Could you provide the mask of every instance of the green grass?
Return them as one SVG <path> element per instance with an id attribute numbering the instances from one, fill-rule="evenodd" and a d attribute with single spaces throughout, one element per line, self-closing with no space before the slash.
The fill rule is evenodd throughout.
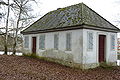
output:
<path id="1" fill-rule="evenodd" d="M 108 69 L 112 69 L 112 66 L 107 64 L 106 62 L 101 62 L 100 65 L 101 68 Z"/>
<path id="2" fill-rule="evenodd" d="M 39 56 L 37 56 L 37 55 L 33 53 L 34 54 L 23 54 L 23 56 L 24 56 L 32 58 L 39 58 Z"/>

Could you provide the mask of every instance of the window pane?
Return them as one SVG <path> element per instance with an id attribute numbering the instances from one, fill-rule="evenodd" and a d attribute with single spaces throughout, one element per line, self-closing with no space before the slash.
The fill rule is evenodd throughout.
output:
<path id="1" fill-rule="evenodd" d="M 54 34 L 54 49 L 58 50 L 59 37 L 59 35 L 58 34 Z"/>
<path id="2" fill-rule="evenodd" d="M 87 39 L 88 41 L 87 40 L 88 44 L 87 42 L 88 46 L 88 49 L 91 49 L 92 51 L 93 47 L 93 33 L 88 32 L 87 36 L 88 34 L 87 38 L 88 37 Z"/>
<path id="3" fill-rule="evenodd" d="M 113 34 L 111 37 L 111 50 L 115 49 L 115 36 Z"/>
<path id="4" fill-rule="evenodd" d="M 66 50 L 70 51 L 71 49 L 71 33 L 67 33 L 66 36 Z"/>
<path id="5" fill-rule="evenodd" d="M 24 39 L 25 43 L 24 41 L 24 48 L 29 48 L 29 36 L 25 36 Z"/>
<path id="6" fill-rule="evenodd" d="M 39 49 L 45 49 L 45 35 L 40 35 L 39 40 Z"/>

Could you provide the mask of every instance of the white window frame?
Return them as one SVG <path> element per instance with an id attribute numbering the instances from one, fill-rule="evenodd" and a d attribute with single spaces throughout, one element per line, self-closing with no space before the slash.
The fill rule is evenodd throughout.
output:
<path id="1" fill-rule="evenodd" d="M 39 36 L 39 49 L 44 50 L 45 48 L 45 34 L 43 34 Z"/>
<path id="2" fill-rule="evenodd" d="M 110 42 L 111 50 L 115 50 L 115 35 L 111 35 L 110 39 L 111 41 Z"/>
<path id="3" fill-rule="evenodd" d="M 67 32 L 66 35 L 66 51 L 72 51 L 72 32 Z M 68 35 L 69 35 L 69 36 L 68 37 Z"/>
<path id="4" fill-rule="evenodd" d="M 88 51 L 92 51 L 93 49 L 93 32 L 87 32 L 87 49 Z"/>
<path id="5" fill-rule="evenodd" d="M 59 49 L 59 34 L 57 33 L 55 34 L 54 35 L 54 49 L 57 50 Z"/>
<path id="6" fill-rule="evenodd" d="M 29 48 L 29 36 L 24 36 L 24 48 Z"/>

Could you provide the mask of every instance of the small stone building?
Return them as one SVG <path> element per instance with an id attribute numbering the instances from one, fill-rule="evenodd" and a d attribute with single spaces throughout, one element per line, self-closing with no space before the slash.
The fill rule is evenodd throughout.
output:
<path id="1" fill-rule="evenodd" d="M 117 32 L 119 32 L 120 30 L 94 11 L 83 3 L 79 3 L 79 4 L 74 5 L 63 8 L 60 8 L 56 10 L 49 12 L 42 17 L 27 28 L 21 32 L 23 34 L 24 42 L 24 47 L 23 52 L 27 54 L 28 53 L 33 53 L 39 56 L 46 57 L 54 58 L 63 60 L 80 64 L 81 68 L 85 69 L 92 68 L 99 66 L 99 63 L 104 62 L 108 63 L 109 64 L 116 65 L 117 57 L 117 47 L 114 46 L 117 46 Z"/>

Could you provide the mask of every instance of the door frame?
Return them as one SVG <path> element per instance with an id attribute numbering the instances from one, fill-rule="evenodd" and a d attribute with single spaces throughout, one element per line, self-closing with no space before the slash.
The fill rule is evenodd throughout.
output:
<path id="1" fill-rule="evenodd" d="M 33 36 L 32 35 L 31 42 L 31 52 L 33 53 L 33 38 L 35 37 L 36 39 L 36 51 L 35 52 L 37 52 L 37 36 Z M 35 54 L 37 53 L 34 53 Z"/>
<path id="2" fill-rule="evenodd" d="M 106 62 L 107 58 L 106 55 L 107 57 L 107 35 L 105 34 L 98 34 L 98 63 L 100 63 L 99 58 L 99 39 L 100 35 L 105 36 L 104 49 L 104 61 L 102 62 Z"/>

